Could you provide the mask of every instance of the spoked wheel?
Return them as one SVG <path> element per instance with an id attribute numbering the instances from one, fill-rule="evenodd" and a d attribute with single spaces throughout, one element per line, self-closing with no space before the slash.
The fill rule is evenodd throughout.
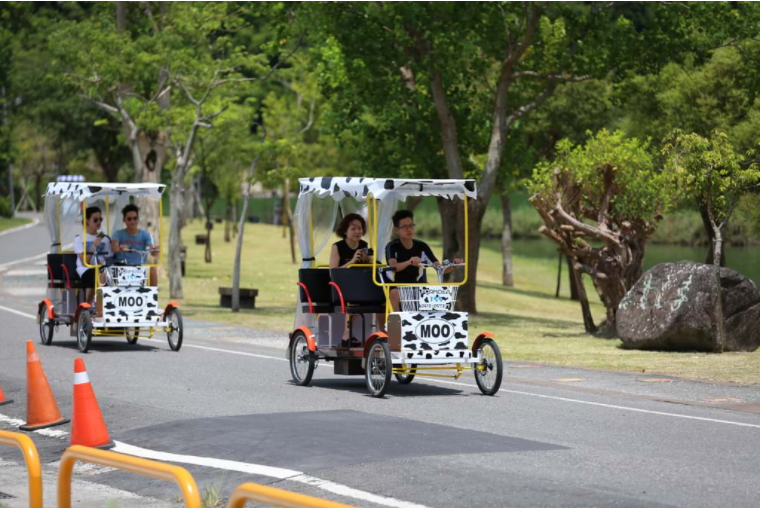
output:
<path id="1" fill-rule="evenodd" d="M 77 345 L 81 353 L 85 353 L 89 350 L 91 343 L 93 327 L 92 318 L 91 314 L 89 310 L 83 309 L 79 315 L 77 323 Z"/>
<path id="2" fill-rule="evenodd" d="M 183 326 L 182 317 L 179 309 L 173 307 L 165 316 L 165 320 L 167 321 L 167 336 L 169 345 L 172 351 L 178 351 L 181 347 L 183 339 Z M 136 336 L 134 340 L 138 340 Z"/>
<path id="3" fill-rule="evenodd" d="M 136 343 L 138 339 L 139 335 L 139 328 L 135 327 L 136 328 L 125 328 L 124 331 L 125 337 L 128 343 L 132 345 Z"/>
<path id="4" fill-rule="evenodd" d="M 474 372 L 477 385 L 483 394 L 488 395 L 493 395 L 498 391 L 502 381 L 503 369 L 503 364 L 500 351 L 495 341 L 487 337 L 479 347 L 476 354 L 481 354 L 482 362 L 475 366 Z"/>
<path id="5" fill-rule="evenodd" d="M 392 371 L 392 364 L 390 351 L 386 342 L 377 338 L 372 341 L 369 347 L 365 373 L 366 385 L 372 396 L 379 398 L 383 397 L 387 390 L 390 384 Z"/>
<path id="6" fill-rule="evenodd" d="M 411 374 L 405 375 L 395 373 L 395 377 L 400 384 L 406 385 L 411 383 L 415 377 L 415 374 Z M 413 364 L 408 367 L 408 371 L 414 371 L 417 366 L 416 364 Z"/>
<path id="7" fill-rule="evenodd" d="M 39 321 L 40 335 L 41 343 L 45 345 L 50 345 L 52 341 L 54 333 L 54 321 L 50 319 L 48 315 L 48 311 L 46 306 L 40 306 L 39 313 Z"/>
<path id="8" fill-rule="evenodd" d="M 290 356 L 290 365 L 293 381 L 300 386 L 307 386 L 310 382 L 313 376 L 316 362 L 315 354 L 309 350 L 307 339 L 304 333 L 300 331 L 295 333 L 291 345 Z"/>

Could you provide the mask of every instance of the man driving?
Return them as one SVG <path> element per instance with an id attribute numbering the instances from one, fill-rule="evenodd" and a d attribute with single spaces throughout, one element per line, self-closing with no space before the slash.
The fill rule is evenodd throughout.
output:
<path id="1" fill-rule="evenodd" d="M 139 207 L 133 204 L 129 204 L 122 209 L 123 221 L 125 224 L 126 228 L 115 232 L 111 243 L 113 251 L 116 253 L 116 259 L 129 265 L 138 266 L 145 264 L 144 254 L 136 251 L 146 251 L 150 250 L 153 255 L 158 254 L 158 246 L 155 245 L 151 234 L 147 231 L 138 228 L 139 220 Z M 151 267 L 149 283 L 150 286 L 156 286 L 157 276 L 156 267 Z"/>

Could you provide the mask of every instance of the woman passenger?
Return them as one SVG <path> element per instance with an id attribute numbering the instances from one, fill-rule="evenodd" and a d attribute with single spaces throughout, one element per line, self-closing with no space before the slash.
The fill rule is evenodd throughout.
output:
<path id="1" fill-rule="evenodd" d="M 350 265 L 355 264 L 363 264 L 370 263 L 370 257 L 368 253 L 368 243 L 361 239 L 367 231 L 365 219 L 361 215 L 354 213 L 345 215 L 339 225 L 335 233 L 343 239 L 332 245 L 329 263 L 329 268 L 345 268 Z"/>

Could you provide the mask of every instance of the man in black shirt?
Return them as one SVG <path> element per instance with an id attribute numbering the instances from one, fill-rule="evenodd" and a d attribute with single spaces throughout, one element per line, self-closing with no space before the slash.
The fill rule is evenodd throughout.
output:
<path id="1" fill-rule="evenodd" d="M 394 215 L 392 219 L 394 227 L 394 231 L 399 237 L 386 245 L 386 258 L 389 265 L 396 267 L 394 282 L 399 283 L 412 283 L 423 284 L 427 283 L 425 270 L 420 270 L 420 264 L 424 262 L 435 266 L 440 264 L 429 246 L 424 242 L 413 238 L 415 225 L 413 221 L 413 212 L 408 210 L 399 210 Z M 394 311 L 400 311 L 399 294 L 395 288 L 390 291 L 390 298 Z M 455 258 L 455 263 L 462 263 L 461 259 Z"/>

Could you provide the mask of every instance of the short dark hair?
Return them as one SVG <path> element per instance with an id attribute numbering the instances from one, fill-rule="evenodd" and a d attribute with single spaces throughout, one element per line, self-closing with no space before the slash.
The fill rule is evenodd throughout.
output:
<path id="1" fill-rule="evenodd" d="M 89 220 L 94 213 L 102 213 L 100 208 L 96 206 L 86 207 L 86 219 Z"/>
<path id="2" fill-rule="evenodd" d="M 122 210 L 123 219 L 129 212 L 134 212 L 139 215 L 139 208 L 137 205 L 133 204 L 127 204 Z"/>
<path id="3" fill-rule="evenodd" d="M 402 209 L 404 210 L 399 210 L 393 215 L 392 219 L 394 227 L 399 227 L 400 221 L 406 218 L 410 218 L 412 220 L 414 216 L 412 211 Z"/>
<path id="4" fill-rule="evenodd" d="M 354 213 L 350 213 L 343 217 L 335 233 L 340 237 L 345 238 L 348 230 L 352 222 L 356 220 L 360 222 L 363 232 L 363 234 L 367 233 L 367 229 L 365 220 L 360 214 Z"/>

